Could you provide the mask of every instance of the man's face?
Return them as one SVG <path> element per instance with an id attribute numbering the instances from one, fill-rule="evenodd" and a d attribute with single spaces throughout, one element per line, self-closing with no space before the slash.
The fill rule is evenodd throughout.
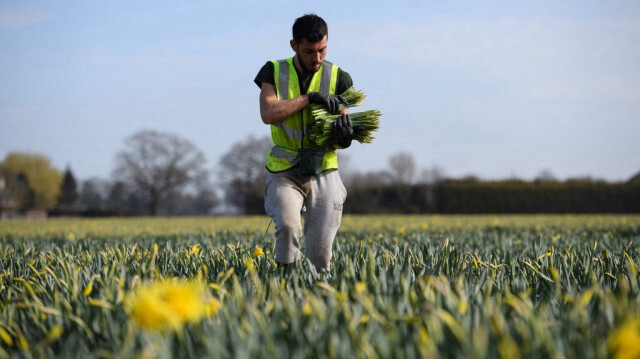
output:
<path id="1" fill-rule="evenodd" d="M 313 43 L 303 38 L 300 42 L 296 42 L 292 39 L 290 43 L 292 48 L 296 52 L 296 56 L 298 60 L 298 64 L 301 68 L 302 71 L 309 73 L 317 71 L 323 63 L 327 49 L 327 36 L 325 35 L 323 39 L 317 42 Z"/>

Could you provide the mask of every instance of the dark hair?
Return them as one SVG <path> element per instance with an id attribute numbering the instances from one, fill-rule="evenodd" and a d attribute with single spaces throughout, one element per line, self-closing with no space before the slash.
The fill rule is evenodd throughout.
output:
<path id="1" fill-rule="evenodd" d="M 315 14 L 306 14 L 296 19 L 294 23 L 292 29 L 293 40 L 298 44 L 303 39 L 308 39 L 306 40 L 312 43 L 321 41 L 326 34 L 328 37 L 328 28 L 326 22 L 320 17 Z"/>

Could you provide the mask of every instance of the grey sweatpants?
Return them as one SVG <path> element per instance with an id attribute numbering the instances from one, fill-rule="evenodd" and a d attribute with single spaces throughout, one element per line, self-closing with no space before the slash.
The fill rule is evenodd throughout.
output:
<path id="1" fill-rule="evenodd" d="M 317 176 L 302 176 L 297 166 L 287 171 L 276 173 L 269 172 L 265 181 L 265 212 L 274 220 L 276 232 L 276 261 L 283 264 L 289 264 L 299 259 L 300 247 L 300 240 L 303 234 L 301 218 L 304 218 L 305 255 L 319 272 L 328 268 L 332 254 L 332 244 L 341 222 L 343 204 L 346 198 L 346 190 L 341 180 L 337 170 L 326 171 Z M 301 212 L 304 205 L 305 211 Z"/>

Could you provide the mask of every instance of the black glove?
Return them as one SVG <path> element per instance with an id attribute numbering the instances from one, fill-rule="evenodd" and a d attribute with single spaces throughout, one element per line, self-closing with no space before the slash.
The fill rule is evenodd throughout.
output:
<path id="1" fill-rule="evenodd" d="M 342 114 L 339 118 L 334 121 L 333 126 L 333 135 L 338 145 L 343 148 L 348 148 L 351 144 L 353 137 L 354 131 L 353 133 L 352 123 L 348 114 Z"/>
<path id="2" fill-rule="evenodd" d="M 319 104 L 325 106 L 329 112 L 333 114 L 338 113 L 340 103 L 342 103 L 346 106 L 348 106 L 348 102 L 340 95 L 334 95 L 326 93 L 314 92 L 309 92 L 308 94 L 309 102 L 313 104 Z"/>

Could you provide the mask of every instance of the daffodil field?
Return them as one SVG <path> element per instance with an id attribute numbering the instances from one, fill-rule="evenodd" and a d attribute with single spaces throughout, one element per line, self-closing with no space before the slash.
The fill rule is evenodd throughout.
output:
<path id="1" fill-rule="evenodd" d="M 329 273 L 317 273 L 304 262 L 293 268 L 276 268 L 274 261 L 274 229 L 267 217 L 94 219 L 0 220 L 0 357 L 134 358 L 406 358 L 418 357 L 451 358 L 638 358 L 640 354 L 640 216 L 557 216 L 345 216 L 334 245 L 334 255 Z"/>

